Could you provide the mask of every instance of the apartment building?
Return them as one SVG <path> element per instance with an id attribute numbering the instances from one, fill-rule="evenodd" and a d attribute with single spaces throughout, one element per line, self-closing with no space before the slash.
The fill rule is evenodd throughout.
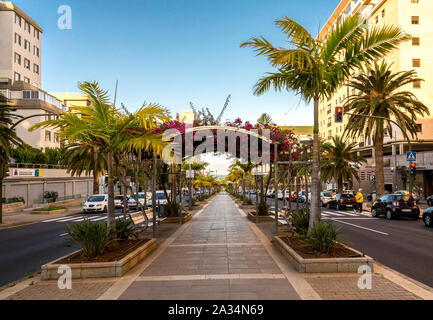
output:
<path id="1" fill-rule="evenodd" d="M 69 111 L 70 106 L 71 107 L 85 107 L 90 106 L 91 102 L 89 98 L 86 94 L 80 93 L 50 93 L 64 104 L 65 111 Z"/>
<path id="2" fill-rule="evenodd" d="M 412 142 L 412 149 L 418 152 L 418 172 L 415 183 L 416 189 L 423 196 L 433 194 L 433 65 L 433 10 L 431 10 L 432 1 L 426 0 L 342 0 L 337 7 L 320 32 L 318 37 L 324 39 L 338 21 L 348 15 L 357 15 L 366 19 L 370 28 L 378 26 L 398 25 L 413 38 L 409 41 L 402 44 L 388 56 L 384 57 L 385 61 L 392 65 L 392 72 L 416 70 L 419 77 L 425 81 L 409 85 L 402 89 L 412 92 L 426 105 L 430 108 L 431 115 L 418 120 L 418 139 Z M 400 130 L 394 126 L 392 139 L 389 135 L 385 140 L 384 154 L 385 158 L 385 179 L 386 187 L 389 191 L 407 188 L 397 171 L 397 167 L 408 166 L 405 153 L 409 150 L 408 144 Z M 345 115 L 344 124 L 336 124 L 334 120 L 335 107 L 344 105 L 345 99 L 356 92 L 344 84 L 333 96 L 320 102 L 319 109 L 319 131 L 321 138 L 328 140 L 337 135 L 342 135 L 349 116 Z M 374 189 L 374 156 L 373 141 L 360 139 L 359 141 L 358 153 L 367 158 L 368 164 L 360 169 L 361 185 L 367 192 Z M 354 188 L 359 187 L 356 182 Z"/>
<path id="3" fill-rule="evenodd" d="M 0 78 L 2 83 L 7 82 L 22 81 L 41 89 L 41 37 L 43 30 L 35 21 L 19 8 L 11 2 L 1 1 L 0 6 Z"/>

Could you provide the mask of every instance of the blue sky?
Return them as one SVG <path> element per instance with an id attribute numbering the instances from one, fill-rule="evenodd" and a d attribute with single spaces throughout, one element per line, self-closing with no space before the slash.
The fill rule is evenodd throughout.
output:
<path id="1" fill-rule="evenodd" d="M 233 119 L 237 117 L 254 122 L 263 111 L 269 113 L 278 125 L 310 125 L 313 121 L 311 108 L 292 93 L 276 93 L 272 91 L 259 97 L 253 95 L 252 88 L 259 77 L 272 69 L 263 57 L 258 57 L 248 48 L 240 48 L 240 44 L 253 36 L 263 35 L 276 45 L 285 46 L 285 37 L 274 24 L 275 19 L 288 16 L 298 21 L 315 35 L 339 2 L 338 0 L 307 0 L 303 1 L 281 0 L 132 0 L 120 1 L 98 0 L 16 0 L 16 4 L 38 22 L 44 30 L 42 50 L 42 87 L 49 92 L 75 92 L 79 81 L 97 81 L 114 96 L 115 80 L 119 80 L 118 102 L 123 102 L 131 111 L 135 111 L 144 101 L 157 102 L 170 109 L 173 115 L 189 107 L 190 100 L 198 107 L 207 107 L 215 113 L 219 113 L 228 94 L 232 95 L 230 106 L 224 118 Z M 60 30 L 57 26 L 58 15 L 57 10 L 60 5 L 69 5 L 72 9 L 72 30 Z"/>

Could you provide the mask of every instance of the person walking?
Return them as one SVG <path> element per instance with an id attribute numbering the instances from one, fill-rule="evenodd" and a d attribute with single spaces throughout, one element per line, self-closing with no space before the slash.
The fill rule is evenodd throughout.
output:
<path id="1" fill-rule="evenodd" d="M 358 193 L 356 195 L 356 199 L 359 211 L 361 214 L 363 211 L 363 204 L 364 200 L 363 193 L 362 194 L 363 190 L 364 189 L 359 189 Z"/>

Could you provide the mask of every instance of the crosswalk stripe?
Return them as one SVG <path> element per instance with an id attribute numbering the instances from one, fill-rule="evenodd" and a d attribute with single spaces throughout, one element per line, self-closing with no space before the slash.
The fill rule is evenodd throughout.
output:
<path id="1" fill-rule="evenodd" d="M 48 219 L 50 220 L 41 221 L 44 223 L 54 222 L 57 221 L 62 220 L 67 218 L 64 217 L 60 217 L 62 218 Z"/>
<path id="2" fill-rule="evenodd" d="M 345 216 L 342 214 L 334 212 L 326 211 L 327 214 L 334 216 Z"/>
<path id="3" fill-rule="evenodd" d="M 77 217 L 72 217 L 74 218 L 69 218 L 56 221 L 59 222 L 63 222 L 74 221 L 81 218 Z"/>
<path id="4" fill-rule="evenodd" d="M 97 217 L 93 219 L 90 220 L 93 221 L 98 221 L 107 219 L 107 217 Z"/>
<path id="5" fill-rule="evenodd" d="M 329 214 L 324 213 L 320 214 L 325 217 L 329 217 Z"/>

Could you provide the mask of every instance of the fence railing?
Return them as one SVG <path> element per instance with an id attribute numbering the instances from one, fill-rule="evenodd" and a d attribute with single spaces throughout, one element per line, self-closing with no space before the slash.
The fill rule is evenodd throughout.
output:
<path id="1" fill-rule="evenodd" d="M 8 164 L 9 168 L 20 168 L 39 169 L 66 169 L 66 166 L 50 164 L 37 164 L 19 163 L 10 163 Z"/>

